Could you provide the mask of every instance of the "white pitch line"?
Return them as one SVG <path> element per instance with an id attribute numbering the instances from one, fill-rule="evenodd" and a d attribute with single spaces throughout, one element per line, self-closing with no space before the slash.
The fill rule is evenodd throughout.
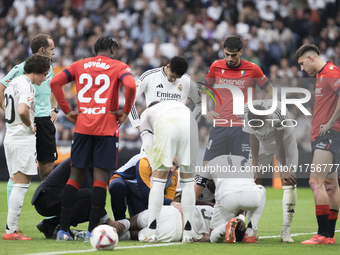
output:
<path id="1" fill-rule="evenodd" d="M 23 254 L 26 255 L 56 255 L 61 254 L 78 253 L 82 253 L 96 251 L 96 249 L 90 249 L 86 250 L 71 250 L 67 251 L 51 252 L 36 253 L 28 254 Z M 158 244 L 154 244 L 135 246 L 126 246 L 114 248 L 117 249 L 126 249 L 143 248 L 158 247 L 165 246 L 178 245 L 182 245 L 181 241 L 177 243 L 170 243 Z M 308 235 L 315 234 L 318 232 L 314 232 L 310 233 L 301 233 L 291 234 L 291 236 L 295 236 Z M 260 239 L 277 238 L 281 237 L 281 235 L 277 235 L 275 236 L 266 236 L 260 237 Z M 340 230 L 336 230 L 335 232 L 340 232 Z"/>
<path id="2" fill-rule="evenodd" d="M 291 234 L 291 236 L 299 236 L 304 235 L 317 234 L 317 232 L 314 232 L 310 233 L 301 233 Z M 259 237 L 260 239 L 275 238 L 281 237 L 281 235 L 277 235 L 275 236 L 269 236 Z M 340 232 L 340 230 L 336 230 L 335 232 Z"/>
<path id="3" fill-rule="evenodd" d="M 165 246 L 178 245 L 182 245 L 181 241 L 177 243 L 173 243 L 155 244 L 135 246 L 132 246 L 116 247 L 115 250 L 118 249 L 126 249 L 143 248 L 158 247 Z M 96 249 L 90 249 L 86 250 L 72 250 L 68 251 L 50 252 L 37 253 L 29 254 L 23 254 L 26 255 L 54 255 L 61 254 L 76 253 L 80 253 L 96 251 Z"/>

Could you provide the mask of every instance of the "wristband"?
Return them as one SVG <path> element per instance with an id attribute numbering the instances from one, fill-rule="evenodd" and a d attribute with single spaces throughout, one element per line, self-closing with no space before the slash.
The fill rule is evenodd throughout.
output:
<path id="1" fill-rule="evenodd" d="M 32 132 L 33 132 L 34 128 L 32 125 L 26 128 L 28 129 L 28 130 Z"/>

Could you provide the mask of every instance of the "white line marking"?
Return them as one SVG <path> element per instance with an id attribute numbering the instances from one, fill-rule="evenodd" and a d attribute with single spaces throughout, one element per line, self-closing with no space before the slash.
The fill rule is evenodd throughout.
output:
<path id="1" fill-rule="evenodd" d="M 82 253 L 96 251 L 96 249 L 90 249 L 86 250 L 73 250 L 65 251 L 49 252 L 37 253 L 27 254 L 23 254 L 26 255 L 56 255 L 61 254 L 78 253 Z M 178 245 L 182 245 L 181 241 L 177 243 L 170 243 L 158 244 L 154 244 L 135 246 L 127 246 L 119 247 L 115 248 L 115 250 L 122 249 L 126 249 L 143 248 L 158 247 L 165 246 Z M 315 234 L 318 232 L 314 232 L 310 233 L 301 233 L 291 234 L 291 236 L 295 236 L 308 235 Z M 265 236 L 259 238 L 261 239 L 277 238 L 281 237 L 281 235 L 277 235 L 275 236 Z M 336 230 L 335 232 L 340 232 L 340 230 Z"/>
<path id="2" fill-rule="evenodd" d="M 177 243 L 171 243 L 157 244 L 153 244 L 136 246 L 132 246 L 116 247 L 115 250 L 122 249 L 126 249 L 143 248 L 158 247 L 165 246 L 178 245 L 182 245 L 181 241 Z M 38 253 L 26 254 L 23 255 L 55 255 L 59 254 L 78 253 L 82 253 L 87 252 L 96 251 L 96 249 L 89 249 L 87 250 L 71 250 L 67 251 L 49 252 Z"/>
<path id="3" fill-rule="evenodd" d="M 291 236 L 299 236 L 304 235 L 317 234 L 317 232 L 314 232 L 310 233 L 301 233 L 291 234 Z M 275 238 L 281 237 L 281 235 L 277 235 L 275 236 L 269 236 L 259 237 L 260 239 Z M 336 230 L 335 232 L 340 232 L 340 230 Z"/>

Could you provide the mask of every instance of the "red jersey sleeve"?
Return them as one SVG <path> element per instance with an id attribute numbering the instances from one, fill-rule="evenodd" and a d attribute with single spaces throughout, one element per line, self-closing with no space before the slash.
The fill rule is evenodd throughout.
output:
<path id="1" fill-rule="evenodd" d="M 338 96 L 339 96 L 340 88 L 340 70 L 338 68 L 334 67 L 332 70 L 327 73 L 327 76 L 332 78 L 327 78 L 328 82 L 328 84 L 333 91 L 335 91 Z"/>
<path id="2" fill-rule="evenodd" d="M 263 72 L 260 67 L 255 64 L 253 64 L 254 68 L 253 69 L 253 76 L 257 85 L 263 90 L 264 89 L 270 84 L 270 82 Z"/>
<path id="3" fill-rule="evenodd" d="M 206 74 L 206 78 L 205 81 L 208 85 L 213 86 L 215 82 L 215 64 L 218 62 L 216 61 L 213 63 L 212 63 L 210 67 L 207 76 Z"/>
<path id="4" fill-rule="evenodd" d="M 61 72 L 60 72 L 55 76 L 52 79 L 50 83 L 50 85 L 52 92 L 54 95 L 60 107 L 64 113 L 67 113 L 71 111 L 71 109 L 67 103 L 63 93 L 62 86 L 69 82 L 69 76 L 67 70 L 68 69 L 66 69 Z"/>

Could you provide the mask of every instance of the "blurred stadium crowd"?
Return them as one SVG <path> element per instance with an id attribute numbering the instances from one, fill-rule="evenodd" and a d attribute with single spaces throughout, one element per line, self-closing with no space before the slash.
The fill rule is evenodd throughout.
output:
<path id="1" fill-rule="evenodd" d="M 300 86 L 311 90 L 313 99 L 315 82 L 310 79 L 298 79 L 307 76 L 301 72 L 293 56 L 297 48 L 305 43 L 313 43 L 319 46 L 322 59 L 332 61 L 340 67 L 340 0 L 152 0 L 141 0 L 0 0 L 0 78 L 4 77 L 13 67 L 31 55 L 29 44 L 32 37 L 39 33 L 51 34 L 55 43 L 55 53 L 53 65 L 55 75 L 75 61 L 93 55 L 92 47 L 97 39 L 105 34 L 111 36 L 120 44 L 119 59 L 129 65 L 136 80 L 144 71 L 168 64 L 170 58 L 176 55 L 184 55 L 189 61 L 188 73 L 195 81 L 204 82 L 209 66 L 217 59 L 224 58 L 222 44 L 225 38 L 230 35 L 240 35 L 244 41 L 242 59 L 257 63 L 275 86 Z M 299 121 L 296 129 L 299 147 L 310 152 L 310 118 L 303 116 L 295 109 L 291 109 L 293 116 Z M 128 149 L 140 148 L 141 144 L 138 130 L 132 127 L 127 120 L 120 129 L 120 147 Z M 73 124 L 66 120 L 60 111 L 57 126 L 57 140 L 59 145 L 68 145 L 73 137 Z M 202 117 L 199 124 L 200 130 L 200 143 L 205 146 L 211 123 Z M 68 84 L 65 88 L 66 99 L 76 109 L 76 93 L 74 84 Z M 0 145 L 2 144 L 5 128 L 3 112 L 0 112 Z M 144 99 L 140 97 L 136 106 L 140 113 L 144 108 Z M 311 111 L 313 104 L 312 99 L 306 106 Z M 124 100 L 123 90 L 119 99 Z M 258 92 L 256 97 L 260 97 Z"/>

